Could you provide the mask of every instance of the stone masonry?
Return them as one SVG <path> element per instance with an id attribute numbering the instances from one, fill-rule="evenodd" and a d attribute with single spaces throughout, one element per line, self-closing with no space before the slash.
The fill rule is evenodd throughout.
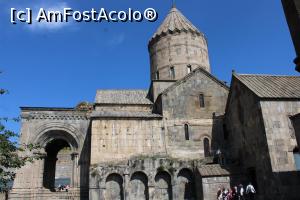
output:
<path id="1" fill-rule="evenodd" d="M 148 46 L 150 61 L 151 82 L 149 90 L 98 90 L 93 103 L 82 102 L 73 108 L 57 108 L 21 107 L 21 143 L 32 143 L 41 144 L 43 158 L 27 165 L 18 171 L 9 199 L 36 200 L 70 199 L 77 200 L 214 200 L 219 187 L 232 187 L 240 183 L 247 184 L 252 181 L 257 190 L 257 199 L 294 200 L 299 199 L 298 192 L 300 188 L 295 156 L 299 150 L 296 137 L 299 141 L 300 77 L 244 75 L 233 74 L 231 88 L 210 73 L 210 68 L 207 41 L 205 37 L 177 8 L 173 7 L 162 24 L 150 40 Z M 60 179 L 70 179 L 70 192 L 58 192 L 55 184 Z"/>

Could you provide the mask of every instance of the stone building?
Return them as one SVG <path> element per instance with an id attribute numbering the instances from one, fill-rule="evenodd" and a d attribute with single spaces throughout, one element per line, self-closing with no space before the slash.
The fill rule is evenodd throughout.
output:
<path id="1" fill-rule="evenodd" d="M 299 130 L 299 120 L 296 116 L 300 114 L 300 77 L 261 75 L 241 75 L 233 73 L 231 87 L 227 104 L 225 125 L 226 123 L 225 140 L 228 147 L 228 159 L 236 165 L 241 167 L 243 171 L 247 173 L 250 181 L 256 186 L 259 195 L 265 199 L 299 199 L 300 180 L 298 171 L 300 167 L 296 162 L 299 158 L 299 150 L 295 135 L 295 131 Z"/>
<path id="2" fill-rule="evenodd" d="M 289 27 L 294 44 L 297 56 L 297 57 L 294 62 L 295 62 L 296 66 L 296 70 L 300 72 L 300 1 L 298 0 L 282 0 L 282 2 L 285 13 Z"/>
<path id="3" fill-rule="evenodd" d="M 229 187 L 252 179 L 257 180 L 257 175 L 261 173 L 262 167 L 267 167 L 268 173 L 287 171 L 295 171 L 293 153 L 293 148 L 297 149 L 296 140 L 292 133 L 294 129 L 292 124 L 298 120 L 300 94 L 291 90 L 288 94 L 294 96 L 284 96 L 282 101 L 267 101 L 259 107 L 262 102 L 245 84 L 241 84 L 240 75 L 234 75 L 231 88 L 211 74 L 206 36 L 184 17 L 180 11 L 173 7 L 164 21 L 149 41 L 149 46 L 151 81 L 149 90 L 97 90 L 94 104 L 82 103 L 74 108 L 51 108 L 21 107 L 22 125 L 20 139 L 22 143 L 37 143 L 43 147 L 43 159 L 27 165 L 18 171 L 10 199 L 57 199 L 126 200 L 130 199 L 189 200 L 214 200 L 219 187 Z M 274 126 L 286 128 L 278 130 L 278 136 L 272 137 L 268 127 L 263 126 L 268 117 L 262 118 L 262 114 L 269 115 L 269 108 L 273 108 L 272 103 L 281 103 L 277 110 L 272 110 L 271 115 L 278 115 Z M 69 193 L 55 192 L 55 187 L 60 180 L 69 181 L 71 188 Z M 256 159 L 257 167 L 245 159 L 242 150 L 246 147 L 246 156 L 251 152 L 252 161 Z M 254 134 L 262 134 L 258 141 L 261 145 L 254 151 L 252 144 L 253 139 L 259 137 Z M 277 114 L 285 108 L 293 120 L 289 123 L 284 114 Z M 248 131 L 258 130 L 252 135 L 241 135 L 242 128 Z M 279 88 L 277 95 L 283 95 L 279 92 L 291 87 L 286 84 Z M 299 78 L 290 77 L 294 86 L 298 86 Z M 244 109 L 248 111 L 236 116 L 236 109 Z M 282 146 L 271 149 L 267 145 L 273 147 L 275 142 Z M 265 83 L 256 87 L 263 88 L 269 85 Z M 265 111 L 259 115 L 261 107 L 266 107 Z M 264 155 L 263 160 L 259 161 L 260 155 Z M 261 191 L 264 186 L 258 185 Z"/>

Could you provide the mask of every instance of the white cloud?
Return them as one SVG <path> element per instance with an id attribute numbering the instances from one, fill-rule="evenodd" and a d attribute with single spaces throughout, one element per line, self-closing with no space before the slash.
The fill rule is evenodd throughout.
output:
<path id="1" fill-rule="evenodd" d="M 39 22 L 35 20 L 38 15 L 39 10 L 42 8 L 47 12 L 48 11 L 58 11 L 62 13 L 63 13 L 64 9 L 65 8 L 69 8 L 69 7 L 66 2 L 63 2 L 59 3 L 49 3 L 38 5 L 33 8 L 33 20 L 31 25 L 28 25 L 29 28 L 34 31 L 51 30 L 57 30 L 65 27 L 70 25 L 73 22 L 49 22 L 43 21 Z"/>
<path id="2" fill-rule="evenodd" d="M 107 43 L 108 45 L 109 46 L 113 46 L 111 47 L 117 46 L 123 44 L 123 43 L 125 40 L 125 34 L 123 33 L 118 34 L 113 36 L 111 36 L 113 37 L 109 39 Z"/>

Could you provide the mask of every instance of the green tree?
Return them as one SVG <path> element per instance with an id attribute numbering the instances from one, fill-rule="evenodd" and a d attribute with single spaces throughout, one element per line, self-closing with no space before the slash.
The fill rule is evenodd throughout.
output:
<path id="1" fill-rule="evenodd" d="M 10 121 L 19 122 L 19 118 L 12 119 L 4 118 L 0 118 L 0 192 L 6 191 L 8 184 L 14 180 L 16 170 L 20 168 L 29 162 L 33 162 L 36 159 L 40 159 L 39 149 L 39 145 L 29 144 L 20 144 L 14 141 L 18 141 L 19 135 L 13 131 L 9 130 L 5 127 L 6 122 Z M 0 95 L 3 95 L 7 93 L 7 91 L 3 89 L 0 89 Z"/>

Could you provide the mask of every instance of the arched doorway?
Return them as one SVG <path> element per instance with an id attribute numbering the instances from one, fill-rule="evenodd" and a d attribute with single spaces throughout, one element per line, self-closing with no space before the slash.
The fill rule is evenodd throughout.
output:
<path id="1" fill-rule="evenodd" d="M 137 200 L 135 199 L 142 200 L 148 200 L 149 198 L 148 179 L 147 175 L 142 172 L 135 172 L 131 177 L 130 181 L 129 194 L 129 200 Z"/>
<path id="2" fill-rule="evenodd" d="M 123 184 L 123 179 L 121 175 L 117 174 L 112 174 L 107 177 L 106 182 L 105 184 L 106 188 L 104 196 L 105 196 L 105 200 L 122 200 L 124 199 Z"/>
<path id="3" fill-rule="evenodd" d="M 73 162 L 71 157 L 72 151 L 70 145 L 65 140 L 61 139 L 54 139 L 46 145 L 45 149 L 46 155 L 44 162 L 44 168 L 43 185 L 44 187 L 52 190 L 60 185 L 71 185 L 72 171 Z"/>
<path id="4" fill-rule="evenodd" d="M 178 189 L 179 189 L 178 193 L 180 197 L 179 198 L 179 199 L 190 200 L 194 200 L 196 199 L 195 186 L 194 175 L 192 171 L 188 169 L 182 169 L 178 174 L 177 179 Z"/>
<path id="5" fill-rule="evenodd" d="M 155 177 L 155 189 L 154 200 L 172 200 L 172 192 L 171 177 L 168 172 L 163 171 L 162 172 L 158 172 L 156 176 Z"/>
<path id="6" fill-rule="evenodd" d="M 44 147 L 45 153 L 44 161 L 43 166 L 41 172 L 43 172 L 43 179 L 42 183 L 43 187 L 49 189 L 53 191 L 60 185 L 69 185 L 72 187 L 78 187 L 79 181 L 78 155 L 77 151 L 78 149 L 78 142 L 72 134 L 62 130 L 49 130 L 49 131 L 41 133 L 36 142 L 37 143 Z"/>

